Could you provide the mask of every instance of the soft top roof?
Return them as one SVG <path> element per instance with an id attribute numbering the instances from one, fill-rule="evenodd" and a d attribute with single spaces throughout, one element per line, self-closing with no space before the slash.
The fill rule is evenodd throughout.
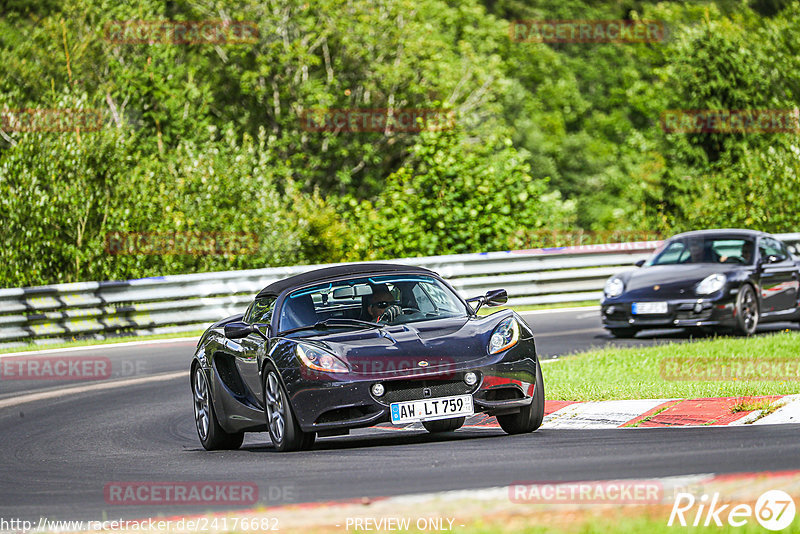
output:
<path id="1" fill-rule="evenodd" d="M 704 230 L 700 230 L 690 231 L 674 235 L 668 239 L 692 237 L 717 237 L 717 236 L 734 238 L 743 237 L 752 237 L 767 236 L 771 235 L 765 232 L 745 229 L 706 229 Z"/>
<path id="2" fill-rule="evenodd" d="M 362 263 L 358 264 L 345 264 L 314 270 L 299 274 L 274 282 L 263 289 L 258 293 L 257 298 L 268 296 L 277 296 L 286 290 L 316 282 L 321 282 L 351 275 L 372 274 L 383 274 L 401 272 L 414 272 L 424 274 L 435 274 L 434 272 L 421 267 L 398 264 L 380 263 Z"/>

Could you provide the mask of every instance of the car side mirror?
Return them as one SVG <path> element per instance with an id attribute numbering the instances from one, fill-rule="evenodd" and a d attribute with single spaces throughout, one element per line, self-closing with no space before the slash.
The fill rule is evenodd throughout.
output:
<path id="1" fill-rule="evenodd" d="M 781 255 L 768 255 L 770 256 L 762 257 L 762 258 L 760 262 L 762 264 L 769 264 L 778 263 L 786 260 L 787 258 L 785 256 Z"/>
<path id="2" fill-rule="evenodd" d="M 246 337 L 255 331 L 255 326 L 240 321 L 228 323 L 224 327 L 224 334 L 227 339 L 238 339 Z"/>
<path id="3" fill-rule="evenodd" d="M 646 261 L 645 259 L 641 259 L 637 261 L 633 264 L 637 267 L 642 267 Z"/>
<path id="4" fill-rule="evenodd" d="M 492 306 L 499 306 L 507 303 L 508 299 L 507 291 L 504 289 L 489 290 L 485 295 L 477 297 L 473 297 L 467 300 L 468 303 L 477 302 L 477 305 L 475 309 L 476 314 L 483 305 Z"/>
<path id="5" fill-rule="evenodd" d="M 256 333 L 265 340 L 269 338 L 262 330 L 262 328 L 269 330 L 270 326 L 269 324 L 248 324 L 240 321 L 231 323 L 224 325 L 224 334 L 227 339 L 240 339 L 246 337 L 252 333 Z"/>
<path id="6" fill-rule="evenodd" d="M 486 305 L 491 307 L 505 305 L 508 301 L 508 295 L 506 289 L 497 289 L 488 291 L 484 296 L 485 301 Z"/>

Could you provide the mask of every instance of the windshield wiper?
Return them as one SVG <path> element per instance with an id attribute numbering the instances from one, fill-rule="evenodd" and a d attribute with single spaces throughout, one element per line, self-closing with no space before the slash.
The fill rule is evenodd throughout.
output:
<path id="1" fill-rule="evenodd" d="M 357 326 L 375 328 L 382 328 L 387 325 L 374 322 L 345 318 L 331 318 L 318 322 L 314 324 L 290 329 L 278 333 L 278 336 L 282 336 L 288 334 L 301 331 L 309 330 L 322 329 L 339 326 Z"/>

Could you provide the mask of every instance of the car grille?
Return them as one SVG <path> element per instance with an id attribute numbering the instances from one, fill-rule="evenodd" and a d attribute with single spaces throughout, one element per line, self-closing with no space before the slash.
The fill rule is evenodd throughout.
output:
<path id="1" fill-rule="evenodd" d="M 384 395 L 375 399 L 384 404 L 390 404 L 396 402 L 465 394 L 471 394 L 477 389 L 478 384 L 471 386 L 467 385 L 462 379 L 455 379 L 453 380 L 407 380 L 389 381 L 383 382 L 385 389 Z M 425 389 L 430 389 L 430 395 L 425 396 Z"/>
<path id="2" fill-rule="evenodd" d="M 712 310 L 710 308 L 709 310 L 705 310 L 699 313 L 696 313 L 692 311 L 677 311 L 675 318 L 678 320 L 686 320 L 705 321 L 711 319 L 712 314 Z"/>

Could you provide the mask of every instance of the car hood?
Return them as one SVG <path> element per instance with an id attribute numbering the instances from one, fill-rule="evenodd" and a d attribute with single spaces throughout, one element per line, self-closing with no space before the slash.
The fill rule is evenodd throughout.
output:
<path id="1" fill-rule="evenodd" d="M 647 290 L 655 294 L 654 287 L 660 286 L 658 292 L 666 296 L 670 296 L 674 293 L 680 294 L 680 290 L 693 290 L 695 285 L 711 274 L 718 273 L 726 274 L 735 270 L 737 266 L 721 264 L 684 264 L 680 265 L 664 265 L 644 267 L 626 272 L 624 276 L 620 276 L 625 283 L 625 293 Z"/>
<path id="2" fill-rule="evenodd" d="M 373 375 L 382 376 L 407 372 L 440 371 L 470 362 L 488 358 L 487 346 L 494 327 L 508 314 L 501 317 L 468 317 L 448 318 L 390 326 L 380 329 L 342 331 L 302 338 L 296 340 L 324 347 L 349 365 L 352 374 Z"/>

